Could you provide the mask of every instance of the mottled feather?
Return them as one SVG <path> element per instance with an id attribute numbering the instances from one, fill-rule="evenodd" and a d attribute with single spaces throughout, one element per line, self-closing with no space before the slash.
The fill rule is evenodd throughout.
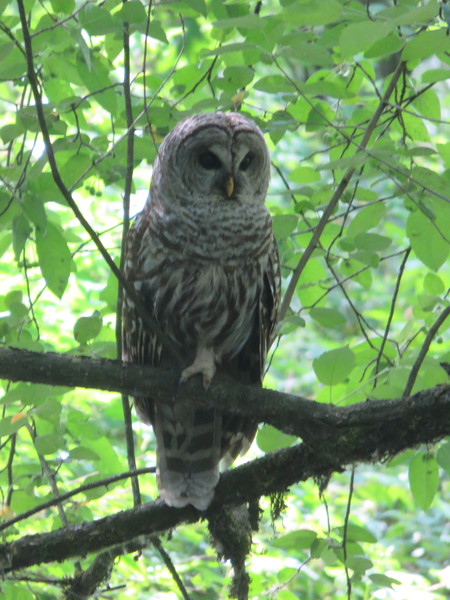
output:
<path id="1" fill-rule="evenodd" d="M 154 167 L 149 200 L 130 230 L 127 241 L 125 274 L 165 333 L 175 343 L 185 360 L 184 379 L 200 373 L 206 386 L 214 376 L 228 378 L 249 384 L 261 385 L 267 353 L 273 340 L 279 305 L 280 277 L 278 253 L 272 230 L 270 216 L 264 204 L 270 173 L 269 155 L 262 133 L 254 123 L 239 114 L 210 113 L 190 117 L 176 126 L 161 145 Z M 157 403 L 150 397 L 135 397 L 136 409 L 142 419 L 154 425 L 157 443 L 157 478 L 161 496 L 169 505 L 181 506 L 192 504 L 203 511 L 212 499 L 219 476 L 219 463 L 230 464 L 239 453 L 247 450 L 256 433 L 256 424 L 248 419 L 210 409 L 195 409 L 183 402 L 182 387 L 170 403 Z M 174 366 L 173 358 L 162 346 L 156 335 L 145 327 L 131 300 L 126 297 L 124 304 L 124 337 L 123 360 L 163 367 Z"/>

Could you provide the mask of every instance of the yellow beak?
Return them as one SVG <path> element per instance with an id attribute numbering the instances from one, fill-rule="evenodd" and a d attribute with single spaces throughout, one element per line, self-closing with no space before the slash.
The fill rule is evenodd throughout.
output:
<path id="1" fill-rule="evenodd" d="M 234 180 L 232 176 L 228 175 L 225 181 L 225 190 L 228 198 L 231 198 L 232 195 L 234 190 Z"/>

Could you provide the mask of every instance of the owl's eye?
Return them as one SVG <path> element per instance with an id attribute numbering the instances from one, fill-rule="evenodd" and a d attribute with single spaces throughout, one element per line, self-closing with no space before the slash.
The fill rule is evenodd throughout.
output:
<path id="1" fill-rule="evenodd" d="M 249 151 L 241 162 L 238 168 L 242 171 L 246 171 L 251 163 L 254 157 L 254 153 L 250 151 Z"/>
<path id="2" fill-rule="evenodd" d="M 218 170 L 222 165 L 220 159 L 213 152 L 209 151 L 205 151 L 199 155 L 199 162 L 201 166 L 207 170 Z"/>

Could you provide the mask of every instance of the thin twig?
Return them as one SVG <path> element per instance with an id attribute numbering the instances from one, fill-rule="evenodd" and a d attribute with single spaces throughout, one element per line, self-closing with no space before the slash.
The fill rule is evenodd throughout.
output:
<path id="1" fill-rule="evenodd" d="M 62 503 L 72 497 L 81 493 L 103 486 L 107 487 L 107 486 L 127 478 L 144 474 L 153 473 L 156 471 L 155 467 L 148 467 L 146 468 L 137 469 L 134 471 L 129 472 L 129 471 L 114 475 L 104 479 L 82 485 L 71 491 L 60 494 L 59 496 L 35 506 L 32 508 L 0 524 L 0 532 L 7 529 L 13 525 L 30 517 L 37 513 Z"/>
<path id="2" fill-rule="evenodd" d="M 91 237 L 99 251 L 111 270 L 123 287 L 127 294 L 134 303 L 145 324 L 150 330 L 158 335 L 159 340 L 174 360 L 182 364 L 182 359 L 177 347 L 162 330 L 159 325 L 146 308 L 141 299 L 136 293 L 133 286 L 126 281 L 119 269 L 94 230 L 83 214 L 74 200 L 71 193 L 62 180 L 56 161 L 47 125 L 43 108 L 42 98 L 34 68 L 32 44 L 24 6 L 23 0 L 17 0 L 22 28 L 27 60 L 27 73 L 35 100 L 37 117 L 44 141 L 49 164 L 54 181 L 69 206 L 81 224 Z"/>
<path id="3" fill-rule="evenodd" d="M 410 395 L 422 363 L 428 351 L 434 337 L 441 326 L 450 314 L 450 306 L 447 306 L 440 314 L 439 316 L 430 328 L 426 336 L 418 356 L 411 369 L 402 397 L 406 398 Z"/>
<path id="4" fill-rule="evenodd" d="M 280 321 L 284 318 L 288 310 L 298 282 L 299 278 L 318 243 L 322 233 L 334 209 L 352 178 L 355 171 L 354 166 L 347 170 L 335 191 L 329 203 L 325 209 L 314 233 L 294 272 L 293 273 L 283 300 L 280 312 Z M 405 63 L 400 62 L 397 67 L 385 92 L 367 127 L 366 131 L 359 145 L 360 150 L 365 150 L 389 99 L 396 86 L 399 79 L 405 68 Z"/>
<path id="5" fill-rule="evenodd" d="M 127 236 L 130 223 L 130 199 L 133 179 L 134 143 L 133 112 L 130 83 L 131 77 L 129 27 L 128 23 L 124 23 L 123 39 L 124 57 L 124 79 L 123 83 L 127 129 L 128 133 L 127 140 L 127 158 L 123 204 L 123 214 L 122 239 L 120 259 L 120 272 L 124 273 L 124 268 Z M 131 472 L 136 469 L 136 465 L 131 410 L 128 394 L 121 394 L 127 451 L 128 468 Z M 117 354 L 120 358 L 122 351 L 122 329 L 123 287 L 119 281 L 116 315 L 116 334 Z M 132 491 L 135 507 L 141 503 L 141 496 L 137 476 L 131 478 Z"/>
<path id="6" fill-rule="evenodd" d="M 391 301 L 390 310 L 382 340 L 378 354 L 376 359 L 375 374 L 374 384 L 373 387 L 375 388 L 377 384 L 377 376 L 379 372 L 380 363 L 383 353 L 386 342 L 388 338 L 390 328 L 394 315 L 396 302 L 401 282 L 405 267 L 411 251 L 411 247 L 408 247 L 405 252 L 399 271 L 393 295 Z"/>
<path id="7" fill-rule="evenodd" d="M 351 600 L 352 584 L 347 565 L 345 564 L 347 559 L 347 543 L 348 527 L 350 515 L 351 505 L 354 488 L 355 467 L 352 467 L 350 479 L 349 494 L 347 504 L 345 517 L 343 531 L 343 549 L 344 565 L 347 583 L 347 600 Z"/>

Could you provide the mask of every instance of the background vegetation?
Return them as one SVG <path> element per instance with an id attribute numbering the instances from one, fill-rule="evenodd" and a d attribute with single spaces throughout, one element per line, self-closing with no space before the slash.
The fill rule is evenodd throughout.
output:
<path id="1" fill-rule="evenodd" d="M 6 347 L 116 358 L 117 280 L 105 257 L 120 265 L 122 234 L 144 203 L 159 142 L 182 117 L 202 111 L 242 110 L 263 128 L 273 159 L 273 177 L 268 199 L 283 264 L 284 316 L 265 383 L 268 387 L 339 406 L 400 397 L 449 382 L 443 363 L 450 362 L 449 324 L 450 178 L 450 48 L 448 4 L 408 0 L 378 2 L 294 0 L 251 2 L 208 0 L 160 1 L 0 0 L 0 282 L 0 341 Z M 450 442 L 412 449 L 379 466 L 360 465 L 332 478 L 324 490 L 313 480 L 293 486 L 285 495 L 282 515 L 273 520 L 274 502 L 261 498 L 262 517 L 247 563 L 251 598 L 442 600 L 450 597 L 449 502 Z M 0 482 L 2 518 L 5 522 L 67 491 L 128 470 L 132 465 L 124 434 L 128 411 L 118 394 L 4 381 L 0 404 Z M 63 587 L 72 599 L 94 594 L 107 598 L 227 598 L 231 565 L 218 562 L 204 522 L 181 526 L 160 541 L 143 540 L 140 554 L 124 548 L 88 591 L 76 592 L 74 577 L 93 564 L 93 556 L 8 573 L 0 584 L 4 600 L 59 598 Z M 94 519 L 134 506 L 130 478 L 86 491 L 3 529 L 4 542 Z M 134 420 L 137 467 L 154 466 L 153 432 Z M 293 438 L 264 425 L 248 458 L 292 444 Z M 138 477 L 144 503 L 158 495 L 153 474 Z"/>

